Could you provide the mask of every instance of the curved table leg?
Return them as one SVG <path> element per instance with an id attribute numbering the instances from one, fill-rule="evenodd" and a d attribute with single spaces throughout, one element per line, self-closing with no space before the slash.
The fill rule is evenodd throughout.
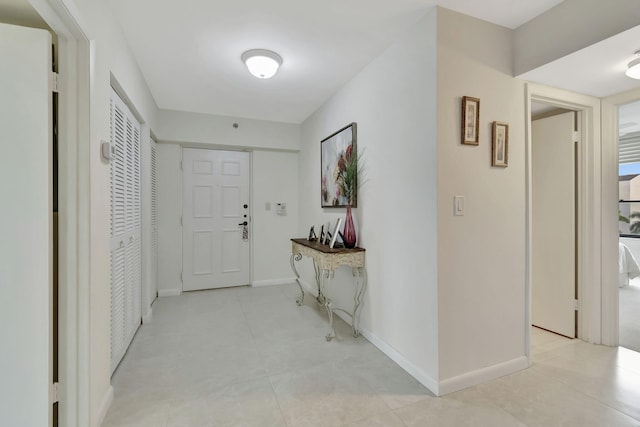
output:
<path id="1" fill-rule="evenodd" d="M 334 270 L 323 269 L 320 276 L 321 284 L 322 305 L 326 310 L 328 315 L 329 321 L 329 331 L 325 337 L 327 341 L 330 341 L 337 336 L 335 330 L 333 326 L 333 310 L 328 288 L 331 280 L 333 279 L 334 274 Z"/>
<path id="2" fill-rule="evenodd" d="M 360 335 L 359 326 L 359 320 L 362 301 L 362 298 L 366 290 L 367 282 L 366 270 L 361 267 L 357 268 L 353 268 L 353 275 L 356 280 L 356 288 L 354 296 L 354 306 L 353 310 L 352 321 L 353 333 L 354 337 L 358 337 Z"/>
<path id="3" fill-rule="evenodd" d="M 300 281 L 299 278 L 300 277 L 295 265 L 295 261 L 300 261 L 302 258 L 302 254 L 298 252 L 299 253 L 292 253 L 290 260 L 291 267 L 295 275 L 295 278 L 298 285 L 300 289 L 301 294 L 300 298 L 296 300 L 297 305 L 301 306 L 303 302 L 304 298 L 304 291 Z"/>

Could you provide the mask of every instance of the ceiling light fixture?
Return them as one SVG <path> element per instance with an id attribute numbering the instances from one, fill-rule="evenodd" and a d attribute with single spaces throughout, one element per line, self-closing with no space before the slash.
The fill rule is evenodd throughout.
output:
<path id="1" fill-rule="evenodd" d="M 633 54 L 637 55 L 635 59 L 628 63 L 628 68 L 625 74 L 629 77 L 635 79 L 640 79 L 640 49 Z"/>
<path id="2" fill-rule="evenodd" d="M 282 58 L 276 53 L 272 51 L 263 49 L 253 49 L 245 52 L 241 55 L 241 59 L 246 65 L 250 73 L 256 77 L 262 79 L 267 79 L 273 77 L 282 63 Z"/>

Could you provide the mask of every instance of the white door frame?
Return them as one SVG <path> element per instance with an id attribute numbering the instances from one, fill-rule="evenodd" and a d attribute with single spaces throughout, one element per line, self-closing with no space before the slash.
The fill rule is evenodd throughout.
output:
<path id="1" fill-rule="evenodd" d="M 602 280 L 602 344 L 613 346 L 619 345 L 619 304 L 618 281 L 618 214 L 617 210 L 619 193 L 618 186 L 618 106 L 635 101 L 640 100 L 640 88 L 602 99 L 602 200 L 603 236 L 602 245 L 603 257 Z"/>
<path id="2" fill-rule="evenodd" d="M 526 215 L 526 269 L 525 338 L 526 354 L 531 364 L 530 333 L 531 315 L 532 215 L 532 182 L 531 101 L 541 102 L 561 108 L 577 111 L 581 119 L 581 140 L 579 152 L 578 199 L 578 252 L 577 256 L 578 268 L 578 290 L 580 302 L 580 309 L 578 313 L 578 338 L 593 343 L 601 343 L 601 266 L 603 261 L 601 247 L 602 230 L 601 217 L 601 183 L 600 150 L 601 146 L 600 127 L 600 103 L 599 99 L 533 83 L 527 83 L 525 99 L 526 127 L 525 149 Z"/>
<path id="3" fill-rule="evenodd" d="M 60 404 L 60 425 L 75 427 L 91 425 L 90 414 L 90 256 L 90 128 L 90 60 L 92 46 L 84 30 L 74 17 L 78 15 L 75 5 L 68 0 L 28 0 L 33 7 L 58 36 L 58 61 L 60 80 L 58 133 L 59 137 L 59 286 L 59 363 L 60 383 L 64 390 Z"/>

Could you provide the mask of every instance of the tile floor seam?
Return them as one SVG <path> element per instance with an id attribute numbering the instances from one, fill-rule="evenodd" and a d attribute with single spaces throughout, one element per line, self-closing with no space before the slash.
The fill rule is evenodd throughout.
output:
<path id="1" fill-rule="evenodd" d="M 154 306 L 154 317 L 158 322 L 142 326 L 136 333 L 137 346 L 132 345 L 112 381 L 117 397 L 108 412 L 105 427 L 200 427 L 220 424 L 262 427 L 266 425 L 290 427 L 332 425 L 345 427 L 383 425 L 411 427 L 427 425 L 512 425 L 531 426 L 568 424 L 638 426 L 640 420 L 625 412 L 624 408 L 634 409 L 636 377 L 606 380 L 607 388 L 595 390 L 601 397 L 592 396 L 578 387 L 592 376 L 602 375 L 601 363 L 608 371 L 617 366 L 623 372 L 637 372 L 620 365 L 620 355 L 606 349 L 595 349 L 580 342 L 563 344 L 546 335 L 533 333 L 530 368 L 510 375 L 514 380 L 494 380 L 451 399 L 458 403 L 436 401 L 447 397 L 435 397 L 408 379 L 406 373 L 366 340 L 358 342 L 348 336 L 348 323 L 335 319 L 338 332 L 346 336 L 328 343 L 323 340 L 327 316 L 308 318 L 309 310 L 297 313 L 288 306 L 297 290 L 294 284 L 279 287 L 205 291 L 201 294 L 160 300 Z M 594 358 L 577 377 L 557 378 L 547 362 L 581 360 L 581 352 Z M 165 334 L 182 336 L 193 329 L 193 320 L 209 323 L 182 340 Z M 182 359 L 173 352 L 174 348 L 187 355 L 193 354 L 186 367 L 176 366 Z M 541 353 L 549 358 L 535 362 Z M 630 362 L 636 357 L 622 354 Z M 321 331 L 321 337 L 310 336 Z"/>
<path id="2" fill-rule="evenodd" d="M 555 377 L 553 377 L 543 372 L 536 370 L 537 373 L 543 376 L 548 378 L 548 381 L 553 381 L 558 384 L 560 384 L 569 388 L 578 394 L 588 399 L 596 402 L 612 410 L 636 421 L 640 423 L 640 420 L 629 414 L 628 414 L 621 410 L 612 406 L 608 403 L 602 400 L 595 396 L 590 395 L 582 391 L 582 390 L 567 382 Z"/>

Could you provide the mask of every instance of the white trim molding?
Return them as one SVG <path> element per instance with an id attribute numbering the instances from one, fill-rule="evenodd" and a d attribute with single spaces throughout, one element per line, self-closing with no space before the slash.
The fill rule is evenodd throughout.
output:
<path id="1" fill-rule="evenodd" d="M 174 289 L 159 289 L 158 292 L 158 297 L 163 297 L 178 296 L 182 294 L 182 289 L 180 288 L 176 288 Z"/>
<path id="2" fill-rule="evenodd" d="M 288 278 L 277 279 L 253 281 L 252 283 L 252 287 L 257 287 L 272 286 L 296 283 L 296 281 L 295 277 L 292 277 Z"/>
<path id="3" fill-rule="evenodd" d="M 59 311 L 60 315 L 59 330 L 59 382 L 65 388 L 60 403 L 59 424 L 69 427 L 90 426 L 91 415 L 90 408 L 91 379 L 90 358 L 90 241 L 91 237 L 90 208 L 90 125 L 90 68 L 92 45 L 87 34 L 87 27 L 83 22 L 73 0 L 29 0 L 30 4 L 49 26 L 58 38 L 58 71 L 62 87 L 59 93 L 59 219 L 60 235 L 59 248 Z"/>
<path id="4" fill-rule="evenodd" d="M 439 391 L 438 396 L 442 396 L 448 394 L 470 387 L 525 369 L 529 366 L 529 360 L 525 355 L 517 358 L 504 362 L 481 369 L 465 373 L 465 374 L 444 380 L 439 382 Z"/>
<path id="5" fill-rule="evenodd" d="M 602 208 L 601 127 L 601 110 L 600 99 L 538 84 L 527 83 L 525 96 L 527 117 L 526 142 L 526 199 L 527 203 L 526 234 L 526 304 L 525 308 L 526 346 L 526 354 L 530 356 L 531 252 L 532 209 L 531 166 L 531 131 L 530 106 L 532 101 L 541 102 L 561 108 L 577 111 L 581 127 L 581 141 L 578 153 L 579 160 L 578 199 L 578 295 L 580 302 L 580 310 L 578 314 L 578 337 L 585 341 L 599 345 L 602 339 L 601 330 L 601 300 L 603 259 L 602 254 L 603 225 Z"/>
<path id="6" fill-rule="evenodd" d="M 419 382 L 436 395 L 439 395 L 439 386 L 438 381 L 432 378 L 416 366 L 386 342 L 370 331 L 361 327 L 360 330 L 361 335 Z M 306 293 L 310 293 L 311 295 L 315 295 L 317 291 L 316 287 L 301 279 L 299 280 Z M 351 325 L 352 319 L 347 315 L 339 311 L 334 313 L 348 324 Z"/>
<path id="7" fill-rule="evenodd" d="M 640 100 L 640 88 L 625 92 L 602 99 L 602 219 L 603 223 L 602 238 L 602 344 L 612 346 L 619 346 L 619 294 L 617 276 L 618 278 L 618 248 L 617 244 L 619 240 L 618 221 L 618 199 L 619 195 L 618 182 L 618 106 Z"/>
<path id="8" fill-rule="evenodd" d="M 97 426 L 101 426 L 111 405 L 113 401 L 114 394 L 114 390 L 112 386 L 109 387 L 104 395 L 97 413 L 96 414 L 96 421 L 93 425 Z"/>
<path id="9" fill-rule="evenodd" d="M 440 396 L 442 392 L 442 385 L 428 375 L 417 367 L 400 353 L 387 343 L 368 330 L 361 327 L 360 333 L 366 339 L 414 378 L 437 396 Z M 336 312 L 343 320 L 347 321 L 340 312 Z"/>

